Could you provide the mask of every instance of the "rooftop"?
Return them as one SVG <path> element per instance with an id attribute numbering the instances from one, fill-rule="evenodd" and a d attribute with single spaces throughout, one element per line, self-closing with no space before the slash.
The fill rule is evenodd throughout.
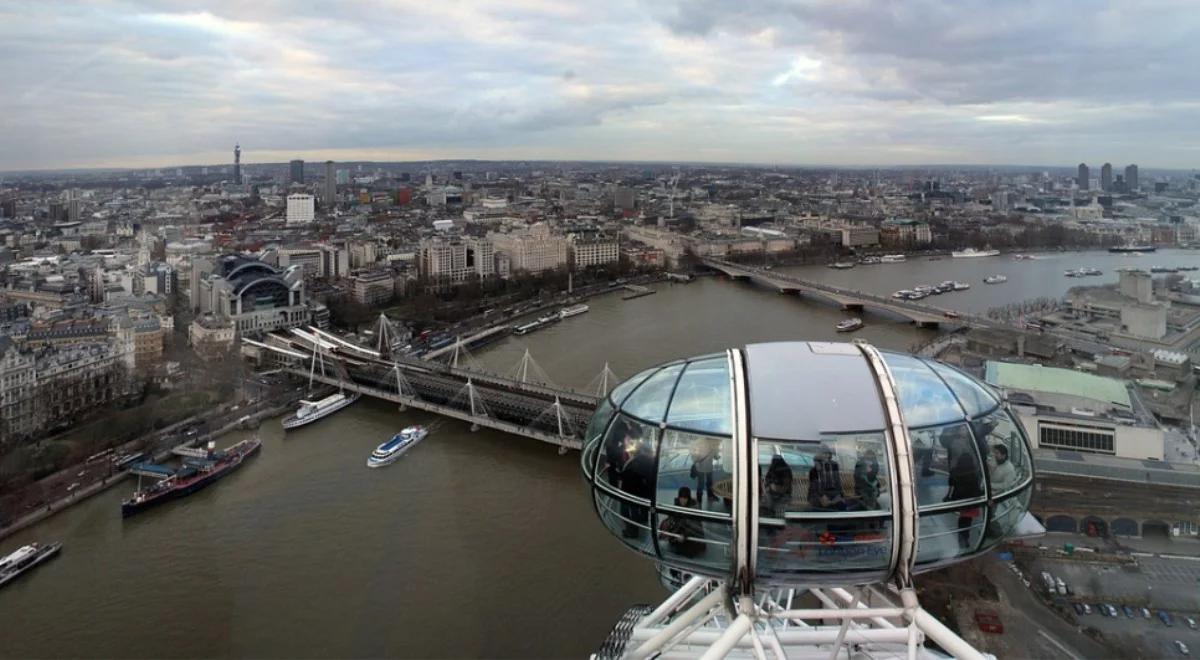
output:
<path id="1" fill-rule="evenodd" d="M 1126 385 L 1119 380 L 1079 372 L 1067 369 L 1013 363 L 989 361 L 986 366 L 986 382 L 998 387 L 1066 395 L 1101 401 L 1130 409 L 1132 404 Z"/>

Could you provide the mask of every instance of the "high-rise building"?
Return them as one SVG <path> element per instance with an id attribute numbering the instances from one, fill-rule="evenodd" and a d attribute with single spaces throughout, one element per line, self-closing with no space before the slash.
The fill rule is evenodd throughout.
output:
<path id="1" fill-rule="evenodd" d="M 233 181 L 235 185 L 242 185 L 242 180 L 240 162 L 240 144 L 236 144 L 234 152 L 234 158 Z"/>
<path id="2" fill-rule="evenodd" d="M 1104 163 L 1101 170 L 1100 179 L 1100 187 L 1102 191 L 1107 192 L 1111 191 L 1113 179 L 1111 163 Z"/>
<path id="3" fill-rule="evenodd" d="M 325 171 L 323 201 L 323 207 L 327 210 L 331 210 L 336 206 L 337 192 L 337 177 L 333 161 L 330 160 L 325 162 Z"/>
<path id="4" fill-rule="evenodd" d="M 1125 167 L 1125 181 L 1127 189 L 1131 192 L 1137 191 L 1139 188 L 1138 173 L 1138 166 L 1135 164 L 1131 164 Z"/>
<path id="5" fill-rule="evenodd" d="M 1078 166 L 1078 172 L 1076 180 L 1078 188 L 1081 190 L 1089 190 L 1089 181 L 1090 175 L 1088 166 L 1084 163 L 1080 163 Z"/>
<path id="6" fill-rule="evenodd" d="M 290 194 L 287 198 L 286 224 L 299 224 L 310 223 L 314 220 L 315 210 L 314 197 L 309 194 Z"/>
<path id="7" fill-rule="evenodd" d="M 304 182 L 304 160 L 292 160 L 290 163 L 290 175 L 289 182 L 303 184 Z"/>
<path id="8" fill-rule="evenodd" d="M 77 191 L 72 191 L 72 194 L 69 198 L 67 204 L 67 211 L 68 221 L 73 222 L 79 222 L 81 218 L 81 200 L 79 199 Z"/>

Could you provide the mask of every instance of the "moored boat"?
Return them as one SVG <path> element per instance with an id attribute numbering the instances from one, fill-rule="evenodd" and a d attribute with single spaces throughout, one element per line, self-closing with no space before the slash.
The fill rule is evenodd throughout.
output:
<path id="1" fill-rule="evenodd" d="M 1150 245 L 1124 245 L 1122 246 L 1109 247 L 1109 252 L 1112 253 L 1155 252 L 1157 247 Z"/>
<path id="2" fill-rule="evenodd" d="M 428 435 L 428 431 L 424 426 L 417 425 L 407 427 L 387 441 L 379 445 L 368 458 L 366 465 L 370 468 L 376 468 L 391 464 L 409 449 Z"/>
<path id="3" fill-rule="evenodd" d="M 563 319 L 567 318 L 588 312 L 591 308 L 585 304 L 579 304 L 564 308 L 559 313 L 559 318 Z"/>
<path id="4" fill-rule="evenodd" d="M 900 263 L 906 261 L 906 256 L 902 254 L 895 254 L 891 255 L 883 255 L 878 262 L 883 263 Z"/>
<path id="5" fill-rule="evenodd" d="M 45 544 L 35 542 L 23 546 L 6 556 L 0 558 L 0 587 L 4 586 L 40 564 L 56 556 L 61 549 L 62 544 L 57 542 Z"/>
<path id="6" fill-rule="evenodd" d="M 224 450 L 215 451 L 210 447 L 203 458 L 185 458 L 183 467 L 175 471 L 167 471 L 167 477 L 144 489 L 139 488 L 130 499 L 123 502 L 121 508 L 123 517 L 128 517 L 159 504 L 186 496 L 204 488 L 239 468 L 247 458 L 256 454 L 261 448 L 261 441 L 256 437 L 243 440 Z M 135 465 L 132 469 L 137 473 L 139 466 Z"/>
<path id="7" fill-rule="evenodd" d="M 850 269 L 856 266 L 856 262 L 835 262 L 830 264 L 829 263 L 829 268 L 836 269 Z"/>
<path id="8" fill-rule="evenodd" d="M 348 396 L 339 392 L 316 401 L 302 400 L 296 413 L 282 420 L 283 429 L 293 429 L 319 420 L 340 410 L 358 400 L 360 394 L 354 393 Z"/>
<path id="9" fill-rule="evenodd" d="M 953 258 L 972 258 L 996 256 L 1000 254 L 1000 250 L 978 250 L 969 247 L 962 250 L 954 251 L 951 253 Z"/>
<path id="10" fill-rule="evenodd" d="M 958 291 L 966 290 L 970 289 L 970 284 L 964 282 L 956 281 L 952 281 L 953 290 Z"/>
<path id="11" fill-rule="evenodd" d="M 859 318 L 855 317 L 855 318 L 846 319 L 841 321 L 836 324 L 836 328 L 837 332 L 852 332 L 862 328 L 864 325 L 863 321 Z"/>
<path id="12" fill-rule="evenodd" d="M 1006 282 L 1008 278 L 1004 275 L 998 274 L 985 277 L 983 281 L 986 284 L 998 284 Z"/>

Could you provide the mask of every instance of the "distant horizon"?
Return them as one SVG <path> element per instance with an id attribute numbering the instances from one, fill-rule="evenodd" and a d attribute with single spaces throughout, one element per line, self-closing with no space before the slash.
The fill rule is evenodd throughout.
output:
<path id="1" fill-rule="evenodd" d="M 278 160 L 256 161 L 241 160 L 241 167 L 286 166 L 291 160 L 301 160 L 307 164 L 322 165 L 331 159 L 335 164 L 392 165 L 452 163 L 457 162 L 511 164 L 515 163 L 645 165 L 698 167 L 740 167 L 762 169 L 767 168 L 859 171 L 865 170 L 948 169 L 959 168 L 1009 170 L 1075 170 L 1079 163 L 1058 165 L 1036 164 L 965 162 L 955 163 L 946 162 L 875 164 L 857 164 L 713 161 L 671 159 L 553 158 L 533 158 L 527 157 L 505 158 L 455 157 L 429 158 L 412 158 L 392 160 L 351 158 L 340 160 L 321 157 L 313 158 L 291 156 Z M 133 172 L 199 167 L 216 168 L 234 166 L 231 157 L 227 162 L 189 163 L 176 162 L 160 165 L 128 166 L 72 166 L 48 168 L 0 170 L 0 176 L 15 175 L 46 175 L 76 173 Z M 1096 163 L 1086 162 L 1098 177 L 1100 167 L 1106 162 L 1112 165 L 1115 173 L 1121 173 L 1127 165 L 1136 165 L 1140 172 L 1194 173 L 1200 172 L 1200 168 L 1162 167 L 1137 163 L 1105 161 Z M 243 159 L 247 152 L 243 149 Z"/>

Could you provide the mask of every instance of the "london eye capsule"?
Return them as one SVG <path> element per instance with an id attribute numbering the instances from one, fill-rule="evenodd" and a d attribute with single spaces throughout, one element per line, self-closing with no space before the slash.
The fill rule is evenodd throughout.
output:
<path id="1" fill-rule="evenodd" d="M 758 344 L 664 364 L 639 373 L 607 393 L 587 427 L 581 461 L 601 522 L 628 547 L 678 572 L 720 580 L 745 595 L 755 589 L 812 585 L 862 585 L 890 581 L 909 584 L 911 575 L 982 554 L 1027 525 L 1037 528 L 1028 512 L 1034 479 L 1028 438 L 1000 395 L 979 380 L 937 361 L 876 349 L 864 343 L 783 342 Z"/>

